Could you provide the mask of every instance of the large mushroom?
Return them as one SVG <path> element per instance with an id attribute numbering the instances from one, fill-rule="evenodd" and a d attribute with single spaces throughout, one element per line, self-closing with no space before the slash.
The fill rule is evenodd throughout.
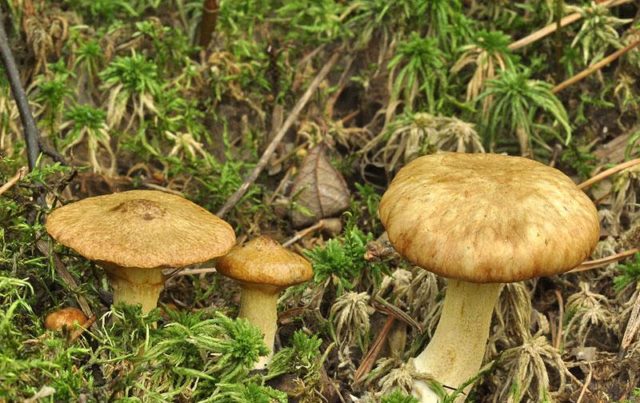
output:
<path id="1" fill-rule="evenodd" d="M 143 312 L 148 312 L 157 306 L 158 297 L 164 286 L 163 268 L 178 268 L 211 260 L 228 252 L 235 243 L 235 234 L 230 225 L 201 207 L 181 197 L 159 191 L 136 190 L 88 198 L 56 209 L 49 215 L 45 228 L 54 239 L 85 257 L 96 262 L 105 269 L 114 291 L 114 303 L 141 304 Z"/>
<path id="2" fill-rule="evenodd" d="M 416 265 L 449 279 L 440 321 L 428 347 L 413 360 L 417 371 L 426 374 L 447 387 L 457 389 L 477 374 L 481 366 L 489 333 L 492 313 L 503 283 L 562 273 L 576 266 L 588 257 L 599 240 L 599 221 L 596 209 L 590 199 L 562 172 L 529 159 L 492 154 L 468 154 L 444 153 L 417 158 L 400 170 L 381 200 L 379 214 L 394 248 L 408 260 Z M 417 380 L 414 384 L 414 394 L 424 402 L 437 402 L 438 398 L 425 382 Z"/>
<path id="3" fill-rule="evenodd" d="M 218 272 L 239 282 L 242 289 L 239 316 L 246 319 L 260 329 L 264 337 L 264 342 L 270 351 L 268 355 L 260 359 L 254 368 L 261 369 L 271 360 L 277 326 L 277 304 L 279 293 L 287 287 L 305 282 L 312 278 L 313 272 L 311 264 L 303 257 L 282 247 L 279 243 L 265 236 L 261 236 L 248 242 L 242 246 L 237 246 L 217 261 L 216 268 Z"/>

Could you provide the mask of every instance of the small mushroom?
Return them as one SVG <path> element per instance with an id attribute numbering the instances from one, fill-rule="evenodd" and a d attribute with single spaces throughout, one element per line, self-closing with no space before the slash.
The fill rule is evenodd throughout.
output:
<path id="1" fill-rule="evenodd" d="M 428 347 L 413 360 L 417 371 L 429 375 L 447 387 L 456 389 L 477 374 L 481 366 L 490 329 L 492 313 L 503 283 L 562 273 L 576 266 L 588 257 L 598 241 L 600 232 L 597 211 L 590 199 L 562 172 L 529 159 L 492 154 L 466 154 L 444 153 L 418 158 L 399 171 L 381 200 L 379 213 L 393 247 L 409 261 L 425 269 L 449 279 L 440 321 Z M 424 402 L 437 402 L 437 397 L 423 381 L 415 380 L 414 393 Z"/>
<path id="2" fill-rule="evenodd" d="M 58 331 L 66 328 L 71 330 L 76 324 L 82 326 L 88 319 L 80 309 L 73 307 L 67 307 L 51 312 L 46 316 L 44 324 L 47 330 Z"/>
<path id="3" fill-rule="evenodd" d="M 312 278 L 313 274 L 311 264 L 303 257 L 286 249 L 274 240 L 264 236 L 260 236 L 242 246 L 236 246 L 229 253 L 218 260 L 216 267 L 218 272 L 239 282 L 242 288 L 240 309 L 239 316 L 246 319 L 260 329 L 264 336 L 264 342 L 271 352 L 266 356 L 261 358 L 255 368 L 260 370 L 268 364 L 273 354 L 274 339 L 277 328 L 277 304 L 279 292 L 290 286 L 305 282 Z"/>
<path id="4" fill-rule="evenodd" d="M 143 312 L 148 312 L 157 306 L 158 297 L 164 286 L 163 268 L 178 268 L 207 261 L 225 254 L 235 243 L 235 234 L 230 225 L 201 207 L 181 197 L 159 191 L 135 190 L 88 198 L 56 209 L 49 216 L 46 223 L 46 229 L 53 238 L 104 268 L 114 291 L 114 303 L 141 304 Z"/>

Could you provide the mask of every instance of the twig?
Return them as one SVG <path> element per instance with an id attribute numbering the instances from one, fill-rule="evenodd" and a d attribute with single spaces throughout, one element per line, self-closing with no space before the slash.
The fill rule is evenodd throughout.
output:
<path id="1" fill-rule="evenodd" d="M 253 184 L 267 164 L 272 155 L 283 138 L 313 94 L 332 68 L 339 58 L 341 52 L 335 52 L 328 62 L 326 63 L 299 100 L 280 129 L 274 137 L 264 152 L 254 169 L 237 191 L 233 194 L 216 214 L 220 217 L 224 217 L 228 211 L 238 203 L 252 184 Z"/>
<path id="2" fill-rule="evenodd" d="M 562 338 L 563 329 L 564 311 L 564 305 L 562 296 L 561 292 L 557 289 L 555 289 L 555 294 L 558 302 L 559 314 L 558 322 L 558 326 L 555 339 L 553 340 L 553 344 L 554 348 L 559 349 Z"/>
<path id="3" fill-rule="evenodd" d="M 143 186 L 148 188 L 151 189 L 156 190 L 175 195 L 179 196 L 184 198 L 186 196 L 184 194 L 178 191 L 162 186 L 152 183 L 143 183 Z"/>
<path id="4" fill-rule="evenodd" d="M 218 0 L 203 0 L 202 17 L 199 32 L 199 44 L 203 49 L 207 48 L 211 40 L 212 35 L 216 28 L 217 21 L 219 10 Z"/>
<path id="5" fill-rule="evenodd" d="M 78 304 L 85 315 L 90 318 L 95 316 L 94 315 L 85 297 L 78 292 L 79 286 L 73 277 L 66 268 L 64 264 L 56 254 L 49 250 L 49 246 L 46 241 L 40 240 L 35 243 L 38 249 L 44 256 L 52 256 L 55 268 L 57 273 L 68 287 L 75 293 Z"/>
<path id="6" fill-rule="evenodd" d="M 587 77 L 596 71 L 604 67 L 617 59 L 626 53 L 640 44 L 640 40 L 637 40 L 619 50 L 615 52 L 598 62 L 590 66 L 586 69 L 559 84 L 552 89 L 552 92 L 555 94 L 576 83 Z"/>
<path id="7" fill-rule="evenodd" d="M 636 165 L 640 164 L 640 157 L 639 159 L 635 159 L 619 164 L 600 173 L 585 181 L 578 185 L 579 189 L 584 189 L 605 178 L 626 169 Z"/>
<path id="8" fill-rule="evenodd" d="M 301 239 L 310 233 L 323 228 L 326 220 L 322 219 L 310 226 L 295 233 L 295 235 L 291 238 L 282 244 L 283 247 L 287 247 L 293 244 Z"/>
<path id="9" fill-rule="evenodd" d="M 630 346 L 633 339 L 636 334 L 640 328 L 640 291 L 634 303 L 623 337 L 621 344 L 621 349 L 624 351 Z"/>
<path id="10" fill-rule="evenodd" d="M 169 276 L 171 277 L 184 276 L 192 275 L 196 275 L 212 273 L 216 273 L 217 271 L 215 267 L 205 267 L 205 268 L 183 269 L 178 270 L 174 272 Z"/>
<path id="11" fill-rule="evenodd" d="M 1 195 L 7 191 L 26 175 L 27 171 L 27 167 L 21 167 L 16 173 L 14 176 L 9 179 L 6 183 L 1 186 L 0 187 L 0 195 Z"/>
<path id="12" fill-rule="evenodd" d="M 588 389 L 589 384 L 590 385 L 592 378 L 593 370 L 592 372 L 591 364 L 589 364 L 589 368 L 590 368 L 588 375 L 587 373 L 587 378 L 586 378 L 580 394 L 577 400 L 576 399 L 576 403 L 581 403 L 584 396 Z"/>
<path id="13" fill-rule="evenodd" d="M 559 28 L 561 28 L 579 20 L 582 18 L 582 14 L 578 12 L 569 15 L 562 18 L 559 22 L 555 22 L 544 27 L 536 31 L 531 34 L 512 43 L 507 47 L 511 50 L 517 50 L 539 40 L 553 33 Z M 631 2 L 634 0 L 610 0 L 600 4 L 600 5 L 608 8 Z"/>
<path id="14" fill-rule="evenodd" d="M 67 343 L 71 344 L 84 333 L 84 331 L 95 323 L 95 322 L 97 318 L 94 314 L 94 316 L 90 317 L 74 330 L 68 334 Z"/>
<path id="15" fill-rule="evenodd" d="M 17 105 L 23 126 L 25 142 L 26 141 L 29 170 L 33 170 L 36 167 L 39 154 L 39 135 L 37 127 L 30 109 L 27 97 L 21 82 L 17 66 L 9 44 L 8 38 L 4 26 L 4 16 L 0 8 L 0 57 L 5 68 L 9 81 L 11 89 Z"/>
<path id="16" fill-rule="evenodd" d="M 636 253 L 640 252 L 640 249 L 634 248 L 629 250 L 625 251 L 603 258 L 589 261 L 585 261 L 575 268 L 569 271 L 568 273 L 574 273 L 586 271 L 606 265 L 623 259 L 633 255 Z"/>
<path id="17" fill-rule="evenodd" d="M 354 375 L 354 384 L 358 383 L 369 373 L 375 362 L 394 323 L 396 319 L 391 315 L 389 315 L 386 320 L 384 325 L 373 344 L 363 359 L 360 365 Z"/>

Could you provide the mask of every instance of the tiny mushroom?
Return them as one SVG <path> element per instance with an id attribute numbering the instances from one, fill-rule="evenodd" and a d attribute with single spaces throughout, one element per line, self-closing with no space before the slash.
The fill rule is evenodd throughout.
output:
<path id="1" fill-rule="evenodd" d="M 246 319 L 260 329 L 264 336 L 264 341 L 270 352 L 267 356 L 262 358 L 256 365 L 255 369 L 262 369 L 268 364 L 273 354 L 274 339 L 277 328 L 277 304 L 279 292 L 290 286 L 305 282 L 311 279 L 313 275 L 311 264 L 303 257 L 284 248 L 277 242 L 265 236 L 260 236 L 241 246 L 234 247 L 229 253 L 218 260 L 216 267 L 218 272 L 239 282 L 241 286 L 241 303 L 239 316 Z"/>
<path id="2" fill-rule="evenodd" d="M 88 319 L 80 309 L 73 307 L 67 307 L 51 312 L 46 316 L 44 324 L 47 330 L 57 331 L 65 328 L 72 329 L 76 324 L 80 326 L 87 322 Z"/>
<path id="3" fill-rule="evenodd" d="M 114 303 L 141 304 L 143 312 L 148 312 L 157 306 L 158 297 L 164 286 L 163 268 L 178 268 L 207 261 L 223 255 L 235 245 L 235 234 L 230 225 L 201 207 L 181 197 L 163 192 L 146 190 L 135 190 L 102 196 L 92 197 L 58 208 L 49 215 L 45 227 L 53 238 L 104 268 L 114 291 Z"/>
<path id="4" fill-rule="evenodd" d="M 455 390 L 475 376 L 481 367 L 491 323 L 492 313 L 503 283 L 563 273 L 576 266 L 589 256 L 599 239 L 599 221 L 595 205 L 572 181 L 560 171 L 529 159 L 492 154 L 470 154 L 444 153 L 417 158 L 401 169 L 382 198 L 379 209 L 381 220 L 395 249 L 408 260 L 416 265 L 449 279 L 440 320 L 429 345 L 413 360 L 416 370 Z M 413 392 L 424 402 L 435 402 L 439 399 L 425 382 L 416 379 Z"/>

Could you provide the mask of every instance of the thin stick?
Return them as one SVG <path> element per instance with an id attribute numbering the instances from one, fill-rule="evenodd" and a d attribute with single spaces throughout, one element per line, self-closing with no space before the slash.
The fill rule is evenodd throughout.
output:
<path id="1" fill-rule="evenodd" d="M 619 50 L 615 52 L 572 77 L 559 84 L 552 89 L 552 92 L 555 94 L 576 83 L 587 77 L 596 71 L 604 67 L 617 59 L 626 53 L 640 44 L 640 40 L 637 40 Z"/>
<path id="2" fill-rule="evenodd" d="M 574 273 L 586 271 L 606 265 L 626 258 L 640 252 L 640 249 L 634 248 L 629 250 L 618 253 L 607 257 L 589 261 L 585 261 L 575 268 L 569 271 L 568 273 Z"/>
<path id="3" fill-rule="evenodd" d="M 219 10 L 218 0 L 203 0 L 202 16 L 199 33 L 199 45 L 206 50 L 211 40 L 213 34 L 216 28 Z"/>
<path id="4" fill-rule="evenodd" d="M 640 328 L 640 294 L 639 292 L 636 299 L 625 330 L 621 344 L 621 349 L 624 351 L 630 346 L 633 339 L 636 334 Z"/>
<path id="5" fill-rule="evenodd" d="M 579 189 L 584 189 L 603 179 L 621 171 L 636 165 L 640 164 L 640 157 L 639 159 L 635 159 L 619 164 L 600 173 L 585 181 L 578 185 Z"/>
<path id="6" fill-rule="evenodd" d="M 0 187 L 0 195 L 1 195 L 7 191 L 23 178 L 26 175 L 27 171 L 27 167 L 21 167 L 16 173 L 14 176 L 9 179 L 6 183 L 1 186 Z"/>
<path id="7" fill-rule="evenodd" d="M 559 22 L 555 22 L 544 27 L 523 38 L 512 43 L 508 46 L 510 50 L 516 50 L 535 42 L 551 34 L 558 29 L 573 23 L 581 19 L 583 15 L 580 13 L 574 13 L 562 18 Z M 608 8 L 631 2 L 634 0 L 610 0 L 600 4 L 600 5 Z"/>
<path id="8" fill-rule="evenodd" d="M 39 145 L 39 135 L 37 127 L 30 109 L 27 97 L 21 82 L 17 66 L 9 44 L 8 38 L 4 26 L 4 15 L 0 9 L 0 57 L 5 68 L 9 80 L 10 86 L 18 108 L 24 130 L 24 136 L 27 147 L 27 153 L 29 170 L 33 170 L 36 166 L 40 152 Z"/>
<path id="9" fill-rule="evenodd" d="M 282 244 L 283 247 L 287 247 L 293 244 L 301 239 L 307 235 L 319 229 L 323 228 L 326 220 L 322 219 L 317 222 L 309 227 L 306 228 L 295 233 L 295 235 L 291 238 Z"/>
<path id="10" fill-rule="evenodd" d="M 564 309 L 564 304 L 561 292 L 557 289 L 555 289 L 555 294 L 558 302 L 559 312 L 558 324 L 556 336 L 554 340 L 553 339 L 553 344 L 554 348 L 559 349 L 560 345 L 563 335 L 563 331 Z"/>
<path id="11" fill-rule="evenodd" d="M 170 277 L 185 276 L 192 275 L 196 275 L 212 273 L 216 273 L 217 271 L 215 267 L 208 267 L 204 268 L 184 269 L 183 269 L 176 272 L 170 275 Z"/>
<path id="12" fill-rule="evenodd" d="M 577 403 L 581 403 L 587 390 L 588 390 L 588 386 L 590 385 L 592 378 L 593 370 L 592 372 L 591 364 L 589 364 L 589 368 L 590 368 L 589 372 L 583 386 L 580 394 L 576 402 Z"/>
<path id="13" fill-rule="evenodd" d="M 94 315 L 85 297 L 78 292 L 79 286 L 73 277 L 66 268 L 64 264 L 56 254 L 50 250 L 49 245 L 43 239 L 36 242 L 37 249 L 44 255 L 53 257 L 54 265 L 57 273 L 67 285 L 76 295 L 77 302 L 84 314 L 89 318 L 94 317 Z M 92 328 L 95 325 L 91 324 Z"/>
<path id="14" fill-rule="evenodd" d="M 375 362 L 383 346 L 388 334 L 392 327 L 396 319 L 391 315 L 389 315 L 384 325 L 373 344 L 363 359 L 359 367 L 354 374 L 354 383 L 356 384 L 360 382 L 364 376 L 369 373 Z"/>
<path id="15" fill-rule="evenodd" d="M 280 129 L 276 134 L 264 152 L 254 169 L 237 191 L 233 194 L 216 214 L 220 217 L 224 217 L 228 211 L 236 205 L 244 195 L 248 189 L 256 180 L 266 165 L 285 135 L 320 84 L 328 74 L 339 58 L 341 52 L 335 52 L 328 62 L 326 63 L 299 100 Z"/>

